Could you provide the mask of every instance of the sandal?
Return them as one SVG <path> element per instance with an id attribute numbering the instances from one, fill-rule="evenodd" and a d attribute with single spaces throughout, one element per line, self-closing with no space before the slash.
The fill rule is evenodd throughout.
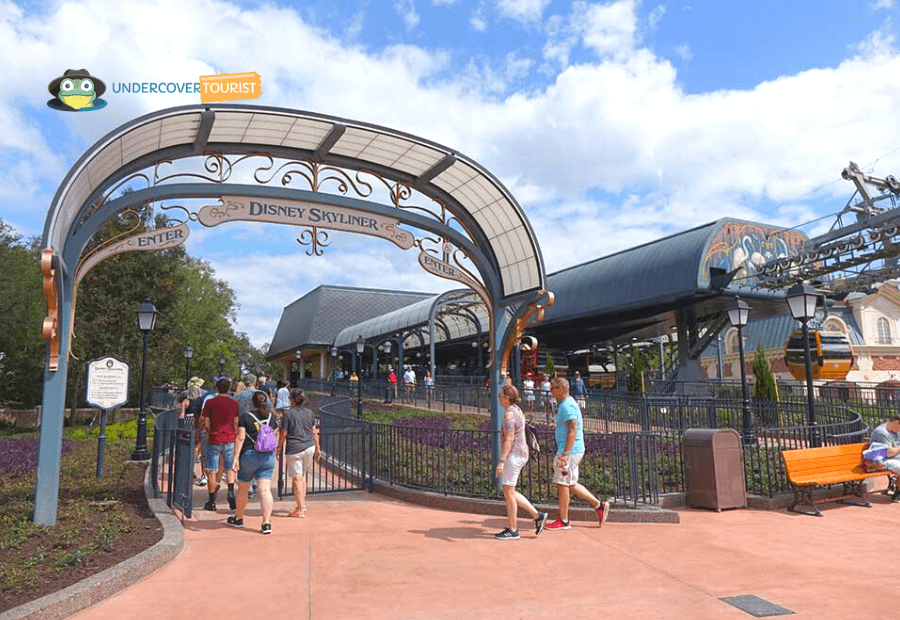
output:
<path id="1" fill-rule="evenodd" d="M 288 513 L 288 517 L 300 518 L 304 518 L 306 516 L 306 512 L 305 510 L 301 511 L 301 510 L 295 508 L 295 509 Z"/>

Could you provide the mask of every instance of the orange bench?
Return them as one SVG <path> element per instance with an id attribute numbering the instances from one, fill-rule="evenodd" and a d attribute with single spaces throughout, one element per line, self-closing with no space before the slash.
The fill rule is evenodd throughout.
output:
<path id="1" fill-rule="evenodd" d="M 852 497 L 859 497 L 865 506 L 871 505 L 862 493 L 862 483 L 865 479 L 881 476 L 889 476 L 892 472 L 888 470 L 868 471 L 863 463 L 862 452 L 869 446 L 868 442 L 844 445 L 781 451 L 782 457 L 784 461 L 788 478 L 794 489 L 794 501 L 788 510 L 822 517 L 811 495 L 817 486 L 843 484 L 843 492 L 840 496 L 830 497 L 828 501 L 840 501 Z M 814 512 L 805 512 L 793 509 L 800 503 L 808 503 Z"/>

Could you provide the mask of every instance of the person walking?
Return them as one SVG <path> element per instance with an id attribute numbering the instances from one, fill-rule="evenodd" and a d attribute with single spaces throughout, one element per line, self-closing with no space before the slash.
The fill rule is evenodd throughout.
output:
<path id="1" fill-rule="evenodd" d="M 505 500 L 508 526 L 494 537 L 500 540 L 518 540 L 520 537 L 517 526 L 517 515 L 519 507 L 526 510 L 534 520 L 536 536 L 540 534 L 545 526 L 548 514 L 544 512 L 539 512 L 527 498 L 515 489 L 519 475 L 530 457 L 525 436 L 525 416 L 519 406 L 520 399 L 517 389 L 511 385 L 505 385 L 500 388 L 499 402 L 505 410 L 503 423 L 501 427 L 501 457 L 494 473 L 501 482 Z"/>
<path id="2" fill-rule="evenodd" d="M 393 368 L 389 366 L 389 372 L 387 376 L 387 384 L 385 404 L 389 404 L 393 402 L 393 400 L 397 398 L 397 392 L 398 378 Z"/>
<path id="3" fill-rule="evenodd" d="M 251 410 L 239 416 L 233 464 L 233 469 L 237 471 L 238 491 L 235 514 L 228 518 L 227 523 L 235 527 L 243 527 L 245 510 L 248 502 L 251 481 L 256 480 L 262 515 L 261 534 L 271 534 L 271 517 L 273 506 L 273 498 L 271 492 L 271 485 L 276 459 L 275 444 L 270 451 L 257 450 L 256 443 L 264 425 L 271 427 L 274 435 L 277 424 L 276 417 L 265 393 L 258 391 L 253 394 Z"/>
<path id="4" fill-rule="evenodd" d="M 282 381 L 284 382 L 279 382 L 279 387 L 277 391 L 275 408 L 278 415 L 278 419 L 281 420 L 284 414 L 291 407 L 290 396 L 290 390 L 291 386 L 289 380 Z"/>
<path id="5" fill-rule="evenodd" d="M 235 497 L 234 493 L 235 473 L 231 465 L 234 460 L 235 441 L 239 410 L 238 403 L 228 395 L 231 383 L 230 379 L 223 377 L 216 382 L 217 395 L 207 400 L 202 409 L 202 426 L 207 432 L 207 443 L 204 467 L 207 479 L 209 498 L 203 509 L 216 512 L 216 496 L 218 491 L 217 474 L 221 457 L 224 461 L 227 485 L 228 485 L 227 497 L 231 510 L 235 508 Z"/>
<path id="6" fill-rule="evenodd" d="M 571 495 L 574 494 L 589 503 L 595 510 L 601 527 L 609 516 L 609 502 L 599 500 L 578 482 L 579 465 L 584 455 L 585 449 L 583 434 L 583 420 L 581 410 L 570 394 L 568 380 L 562 377 L 557 377 L 551 381 L 550 391 L 558 403 L 555 432 L 557 445 L 557 451 L 553 466 L 553 482 L 557 485 L 559 510 L 559 518 L 545 527 L 550 530 L 563 530 L 571 528 L 569 521 L 569 506 Z"/>
<path id="7" fill-rule="evenodd" d="M 526 376 L 526 378 L 523 382 L 523 391 L 525 398 L 526 405 L 530 411 L 534 410 L 535 395 L 534 391 L 535 385 L 533 378 L 533 374 L 529 372 Z"/>
<path id="8" fill-rule="evenodd" d="M 311 471 L 313 459 L 318 462 L 321 457 L 318 429 L 314 413 L 306 406 L 308 399 L 303 390 L 296 388 L 290 391 L 291 406 L 284 414 L 280 428 L 278 448 L 276 454 L 281 455 L 283 447 L 285 451 L 285 473 L 292 479 L 292 488 L 296 506 L 287 516 L 291 517 L 306 517 L 306 475 Z"/>
<path id="9" fill-rule="evenodd" d="M 416 385 L 416 375 L 411 365 L 408 365 L 403 375 L 403 379 L 405 387 L 407 402 L 412 400 Z"/>
<path id="10" fill-rule="evenodd" d="M 571 386 L 571 395 L 575 398 L 576 402 L 583 412 L 586 406 L 587 391 L 583 380 L 581 377 L 580 372 L 576 371 Z"/>

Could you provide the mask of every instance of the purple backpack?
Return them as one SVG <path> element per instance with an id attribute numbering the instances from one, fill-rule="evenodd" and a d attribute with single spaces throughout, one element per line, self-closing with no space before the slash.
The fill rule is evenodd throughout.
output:
<path id="1" fill-rule="evenodd" d="M 271 417 L 270 413 L 265 424 L 261 423 L 259 419 L 251 412 L 247 412 L 254 419 L 257 425 L 258 431 L 257 437 L 254 446 L 254 450 L 258 452 L 274 452 L 277 447 L 277 437 L 274 430 L 270 425 Z"/>

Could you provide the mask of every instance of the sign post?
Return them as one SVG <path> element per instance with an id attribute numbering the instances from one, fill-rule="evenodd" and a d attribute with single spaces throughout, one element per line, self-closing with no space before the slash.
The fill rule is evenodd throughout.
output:
<path id="1" fill-rule="evenodd" d="M 87 362 L 86 401 L 90 406 L 101 409 L 100 433 L 98 437 L 98 447 L 96 477 L 102 479 L 106 437 L 105 432 L 107 414 L 109 410 L 116 408 L 126 403 L 128 399 L 129 367 L 127 363 L 119 361 L 111 357 L 105 357 Z"/>

